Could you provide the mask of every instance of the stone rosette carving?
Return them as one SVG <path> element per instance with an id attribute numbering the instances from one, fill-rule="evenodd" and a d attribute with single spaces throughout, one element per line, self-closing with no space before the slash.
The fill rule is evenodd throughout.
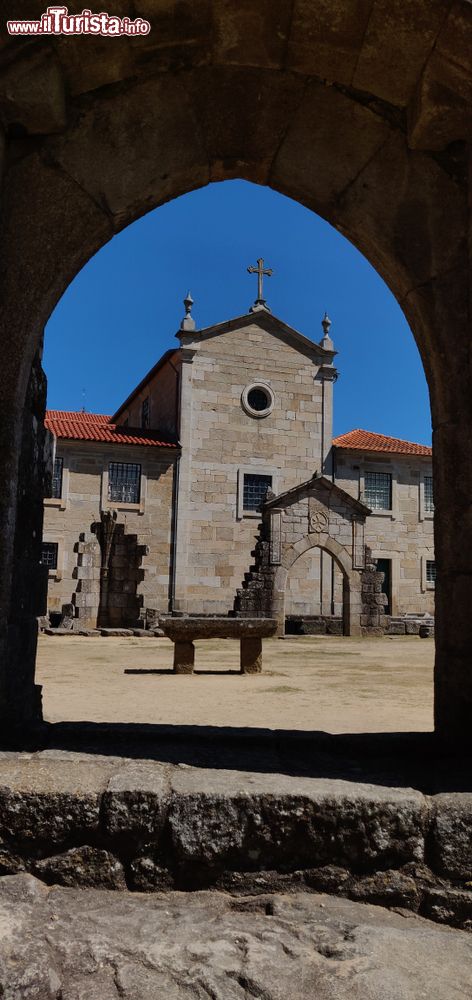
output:
<path id="1" fill-rule="evenodd" d="M 329 523 L 329 518 L 327 513 L 323 510 L 315 509 L 310 512 L 309 517 L 309 533 L 319 533 L 328 531 Z"/>

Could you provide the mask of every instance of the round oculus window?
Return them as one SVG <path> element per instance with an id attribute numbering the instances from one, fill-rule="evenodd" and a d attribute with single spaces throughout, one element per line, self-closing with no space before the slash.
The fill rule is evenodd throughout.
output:
<path id="1" fill-rule="evenodd" d="M 270 405 L 270 399 L 266 390 L 259 387 L 253 387 L 248 393 L 247 400 L 250 408 L 259 412 L 267 409 Z"/>
<path id="2" fill-rule="evenodd" d="M 274 404 L 274 397 L 272 391 L 269 386 L 261 383 L 253 383 L 245 388 L 242 394 L 242 403 L 244 408 L 249 415 L 256 417 L 265 417 L 271 412 Z"/>

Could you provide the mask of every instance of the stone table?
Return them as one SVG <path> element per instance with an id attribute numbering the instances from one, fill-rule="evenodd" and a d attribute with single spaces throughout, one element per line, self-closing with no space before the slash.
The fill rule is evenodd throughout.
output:
<path id="1" fill-rule="evenodd" d="M 276 619 L 266 618 L 251 619 L 222 617 L 160 617 L 159 626 L 174 643 L 174 673 L 189 674 L 194 672 L 195 649 L 194 641 L 200 639 L 220 638 L 240 640 L 240 665 L 241 673 L 260 673 L 262 669 L 262 639 L 276 634 L 278 623 Z"/>

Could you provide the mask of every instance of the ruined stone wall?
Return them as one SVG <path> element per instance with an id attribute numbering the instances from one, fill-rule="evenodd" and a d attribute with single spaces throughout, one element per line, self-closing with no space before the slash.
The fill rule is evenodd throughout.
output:
<path id="1" fill-rule="evenodd" d="M 392 578 L 392 614 L 427 612 L 434 614 L 434 585 L 426 582 L 426 560 L 434 560 L 434 522 L 433 515 L 426 513 L 424 507 L 424 476 L 432 476 L 431 460 L 420 456 L 394 455 L 367 453 L 353 454 L 336 449 L 336 484 L 356 498 L 362 498 L 364 471 L 385 472 L 392 474 L 392 511 L 373 512 L 366 520 L 365 539 L 371 550 L 374 559 L 385 558 L 391 560 Z"/>
<path id="2" fill-rule="evenodd" d="M 58 568 L 49 572 L 48 606 L 50 611 L 59 611 L 64 603 L 76 603 L 80 577 L 79 568 L 80 557 L 79 542 L 81 533 L 91 531 L 91 526 L 100 520 L 100 510 L 113 508 L 118 510 L 118 525 L 122 525 L 128 538 L 135 536 L 137 546 L 148 546 L 149 553 L 136 565 L 132 558 L 128 574 L 122 564 L 128 555 L 120 550 L 114 553 L 114 579 L 120 578 L 123 591 L 123 616 L 129 603 L 124 592 L 129 591 L 128 597 L 134 594 L 141 608 L 156 608 L 162 611 L 168 611 L 171 558 L 172 498 L 175 456 L 154 447 L 141 448 L 67 442 L 58 440 L 56 454 L 64 458 L 63 495 L 61 501 L 47 500 L 45 506 L 44 541 L 58 542 Z M 142 468 L 140 504 L 136 506 L 108 502 L 104 480 L 110 461 L 140 462 Z"/>

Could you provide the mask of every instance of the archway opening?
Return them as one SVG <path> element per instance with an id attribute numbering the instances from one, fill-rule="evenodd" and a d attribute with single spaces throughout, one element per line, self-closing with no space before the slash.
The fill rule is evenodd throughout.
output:
<path id="1" fill-rule="evenodd" d="M 344 574 L 329 552 L 318 547 L 313 547 L 300 556 L 291 567 L 287 576 L 285 600 L 285 635 L 344 635 Z"/>
<path id="2" fill-rule="evenodd" d="M 345 431 L 361 423 L 376 427 L 377 405 L 369 389 L 395 361 L 407 380 L 406 398 L 416 377 L 423 397 L 422 428 L 417 423 L 410 437 L 423 436 L 429 423 L 427 392 L 417 351 L 403 315 L 378 275 L 362 256 L 326 222 L 286 197 L 248 183 L 233 181 L 204 188 L 148 214 L 104 247 L 77 277 L 57 307 L 47 328 L 44 362 L 49 374 L 49 408 L 57 413 L 50 423 L 56 431 L 56 459 L 63 460 L 54 504 L 46 504 L 45 547 L 55 546 L 56 564 L 49 567 L 49 609 L 58 625 L 65 605 L 79 629 L 102 628 L 148 629 L 163 614 L 176 611 L 194 614 L 227 614 L 231 609 L 257 540 L 258 508 L 250 509 L 249 479 L 265 479 L 278 492 L 314 474 L 330 453 L 332 433 Z M 214 518 L 197 514 L 205 532 L 191 536 L 186 548 L 202 553 L 189 588 L 199 589 L 190 606 L 179 607 L 177 600 L 188 600 L 188 594 L 178 594 L 175 459 L 185 452 L 172 421 L 177 413 L 175 356 L 169 357 L 164 382 L 157 371 L 158 394 L 168 393 L 165 411 L 145 383 L 133 397 L 134 389 L 171 348 L 186 310 L 178 302 L 189 284 L 195 301 L 189 310 L 198 330 L 231 321 L 234 333 L 228 333 L 228 358 L 233 345 L 244 369 L 248 360 L 234 339 L 235 317 L 243 315 L 257 294 L 246 268 L 256 259 L 246 219 L 258 214 L 264 234 L 264 251 L 274 274 L 266 278 L 265 293 L 272 317 L 281 317 L 288 329 L 271 331 L 274 349 L 299 351 L 294 379 L 307 381 L 295 403 L 282 395 L 292 362 L 282 357 L 282 374 L 257 368 L 257 386 L 269 379 L 275 412 L 268 406 L 262 417 L 244 405 L 244 392 L 254 380 L 243 378 L 234 400 L 215 400 L 215 385 L 206 384 L 207 417 L 221 405 L 227 429 L 233 425 L 240 435 L 234 445 L 238 458 L 230 474 L 223 454 L 204 491 L 206 506 L 214 509 Z M 324 409 L 324 454 L 318 408 L 311 423 L 304 422 L 302 449 L 297 450 L 299 410 L 309 417 L 317 365 L 307 358 L 305 345 L 290 342 L 289 326 L 319 345 L 327 333 L 335 338 L 336 362 L 343 376 L 334 386 L 334 427 L 329 409 Z M 120 415 L 114 426 L 125 438 L 150 430 L 160 443 L 150 462 L 151 449 L 144 442 L 103 441 L 103 430 L 75 440 L 61 431 L 61 419 L 70 408 L 89 427 L 94 413 Z M 329 554 L 318 549 L 323 566 L 319 613 L 338 622 L 343 618 L 342 575 Z M 105 510 L 118 508 L 117 524 L 125 537 L 109 539 L 109 561 L 105 566 L 97 532 L 87 535 Z M 395 409 L 393 391 L 387 406 L 385 393 L 382 432 L 408 436 L 407 416 Z M 275 433 L 270 457 L 265 442 L 254 450 L 243 438 L 255 427 Z M 296 616 L 305 586 L 302 559 L 292 573 L 300 575 L 293 610 Z M 123 466 L 132 466 L 135 480 L 139 473 L 139 495 L 131 495 L 136 482 L 123 482 Z M 70 347 L 64 331 L 83 347 L 75 353 L 74 366 L 66 365 Z M 259 334 L 248 328 L 240 337 L 256 353 Z M 182 248 L 181 232 L 186 227 L 198 234 Z M 334 323 L 327 332 L 321 321 L 327 307 Z M 360 478 L 351 484 L 352 497 L 360 498 Z M 279 434 L 286 435 L 288 446 L 278 454 Z M 128 541 L 133 551 L 133 565 L 126 566 Z M 201 466 L 213 459 L 209 454 L 197 458 Z M 312 366 L 308 378 L 299 366 Z M 215 423 L 217 443 L 224 438 Z M 339 290 L 339 274 L 343 274 L 343 294 Z M 222 500 L 222 482 L 230 484 Z M 128 412 L 122 404 L 132 395 Z M 418 405 L 410 413 L 418 421 Z M 230 511 L 231 524 L 222 521 Z"/>

